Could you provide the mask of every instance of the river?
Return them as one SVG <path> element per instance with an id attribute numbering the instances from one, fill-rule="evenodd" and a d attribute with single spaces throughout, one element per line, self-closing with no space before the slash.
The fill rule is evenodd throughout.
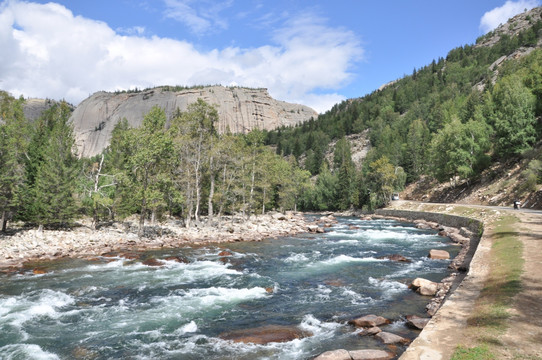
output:
<path id="1" fill-rule="evenodd" d="M 324 234 L 306 234 L 256 242 L 234 243 L 221 246 L 190 247 L 143 253 L 142 257 L 164 259 L 169 256 L 179 256 L 188 259 L 188 263 L 165 261 L 162 267 L 145 266 L 140 261 L 117 258 L 105 258 L 94 261 L 72 259 L 49 263 L 47 274 L 35 275 L 30 272 L 14 275 L 0 275 L 0 359 L 309 359 L 327 350 L 342 348 L 349 350 L 368 348 L 388 349 L 374 338 L 359 336 L 354 328 L 345 322 L 352 317 L 368 314 L 382 315 L 394 321 L 385 330 L 413 339 L 418 333 L 406 327 L 403 316 L 413 314 L 425 317 L 424 308 L 429 298 L 418 295 L 408 289 L 408 282 L 417 277 L 439 281 L 447 275 L 449 261 L 427 259 L 428 251 L 433 248 L 447 250 L 454 257 L 460 249 L 446 238 L 439 237 L 435 231 L 415 229 L 412 224 L 386 220 L 363 221 L 356 218 L 344 217 Z M 303 339 L 265 345 L 235 343 L 221 339 L 220 334 L 233 330 L 259 327 L 266 325 L 295 325 L 314 334 Z M 378 257 L 399 253 L 413 261 L 409 263 L 389 261 Z M 219 256 L 226 248 L 233 256 Z"/>

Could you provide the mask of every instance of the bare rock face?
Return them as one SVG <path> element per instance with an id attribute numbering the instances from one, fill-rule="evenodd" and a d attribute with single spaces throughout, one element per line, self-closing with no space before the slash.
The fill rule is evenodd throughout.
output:
<path id="1" fill-rule="evenodd" d="M 77 106 L 70 119 L 73 124 L 79 156 L 88 157 L 98 154 L 109 145 L 113 128 L 121 119 L 126 118 L 130 126 L 137 127 L 141 125 L 145 114 L 149 112 L 152 107 L 156 105 L 164 109 L 169 121 L 177 109 L 185 111 L 190 103 L 194 103 L 199 98 L 216 107 L 219 114 L 219 122 L 216 126 L 220 134 L 229 130 L 234 133 L 245 133 L 255 129 L 274 129 L 283 125 L 288 126 L 297 124 L 319 116 L 314 110 L 306 106 L 279 101 L 271 98 L 266 89 L 229 88 L 221 86 L 211 86 L 177 91 L 173 88 L 165 87 L 160 87 L 135 93 L 120 93 L 98 92 L 89 97 Z"/>
<path id="2" fill-rule="evenodd" d="M 45 99 L 31 98 L 24 101 L 23 107 L 23 112 L 26 118 L 30 120 L 36 120 L 41 116 L 43 112 L 53 106 L 56 102 L 51 100 Z"/>

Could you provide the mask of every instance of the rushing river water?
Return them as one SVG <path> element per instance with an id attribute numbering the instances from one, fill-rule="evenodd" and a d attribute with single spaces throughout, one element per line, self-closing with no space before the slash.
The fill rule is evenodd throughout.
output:
<path id="1" fill-rule="evenodd" d="M 447 250 L 454 256 L 459 249 L 433 231 L 419 230 L 409 224 L 386 220 L 362 221 L 355 218 L 339 218 L 339 223 L 324 234 L 280 238 L 260 242 L 228 244 L 220 248 L 216 246 L 184 248 L 143 254 L 159 258 L 175 255 L 190 259 L 188 264 L 169 261 L 162 267 L 145 266 L 140 262 L 118 258 L 96 262 L 73 260 L 53 263 L 46 274 L 0 275 L 0 359 L 309 359 L 324 351 L 335 349 L 387 348 L 373 338 L 359 336 L 346 320 L 355 316 L 370 314 L 382 315 L 394 320 L 386 330 L 412 339 L 417 333 L 407 328 L 402 318 L 409 314 L 424 315 L 424 307 L 429 299 L 416 294 L 407 288 L 407 283 L 417 276 L 439 281 L 447 275 L 448 261 L 427 259 L 428 249 L 435 248 Z M 257 327 L 266 325 L 294 325 L 311 332 L 313 336 L 288 342 L 260 345 L 235 343 L 221 339 L 219 335 L 227 331 Z M 378 257 L 391 254 L 400 254 L 412 259 L 411 263 L 392 262 Z M 234 255 L 223 259 L 217 254 L 226 248 Z"/>

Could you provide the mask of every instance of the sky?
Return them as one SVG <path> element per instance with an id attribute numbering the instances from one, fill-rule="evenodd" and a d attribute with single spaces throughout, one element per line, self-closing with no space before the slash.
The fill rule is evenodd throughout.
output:
<path id="1" fill-rule="evenodd" d="M 118 0 L 74 0 L 40 1 L 0 0 L 0 88 L 16 96 L 62 99 L 76 105 L 95 92 L 148 88 L 163 85 L 216 85 L 266 88 L 275 99 L 307 105 L 322 113 L 343 100 L 360 97 L 372 92 L 382 85 L 412 72 L 447 54 L 452 48 L 475 43 L 476 39 L 520 12 L 541 5 L 542 0 L 381 0 L 377 1 L 351 0 Z"/>

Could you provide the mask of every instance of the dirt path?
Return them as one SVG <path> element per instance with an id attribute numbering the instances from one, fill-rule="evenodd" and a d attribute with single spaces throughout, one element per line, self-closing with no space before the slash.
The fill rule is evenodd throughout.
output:
<path id="1" fill-rule="evenodd" d="M 525 261 L 523 274 L 521 278 L 522 286 L 521 292 L 513 298 L 513 315 L 509 320 L 508 332 L 500 338 L 506 349 L 502 354 L 502 359 L 542 359 L 542 215 L 516 212 L 521 222 L 518 231 L 524 247 L 523 256 Z"/>
<path id="2" fill-rule="evenodd" d="M 476 253 L 471 263 L 469 274 L 441 308 L 421 334 L 401 357 L 400 360 L 449 360 L 458 344 L 469 345 L 472 341 L 467 330 L 467 320 L 471 314 L 489 272 L 488 260 L 493 242 L 492 235 L 495 218 L 507 213 L 517 216 L 520 222 L 516 230 L 523 245 L 523 257 L 525 261 L 521 278 L 522 290 L 513 299 L 513 303 L 506 333 L 498 337 L 498 343 L 490 349 L 496 352 L 497 359 L 509 359 L 542 360 L 542 213 L 519 212 L 501 208 L 475 206 L 470 208 L 488 210 L 469 214 L 459 214 L 466 216 L 472 216 L 484 221 L 486 227 Z M 409 210 L 449 213 L 454 213 L 454 208 L 467 205 L 442 204 L 436 205 L 404 201 L 397 204 L 395 208 Z"/>

